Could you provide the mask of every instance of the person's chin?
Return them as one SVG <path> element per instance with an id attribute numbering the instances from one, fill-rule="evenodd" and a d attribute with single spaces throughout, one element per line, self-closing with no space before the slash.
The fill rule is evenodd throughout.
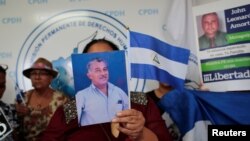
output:
<path id="1" fill-rule="evenodd" d="M 103 85 L 107 85 L 108 83 L 108 81 L 104 81 L 100 83 Z"/>

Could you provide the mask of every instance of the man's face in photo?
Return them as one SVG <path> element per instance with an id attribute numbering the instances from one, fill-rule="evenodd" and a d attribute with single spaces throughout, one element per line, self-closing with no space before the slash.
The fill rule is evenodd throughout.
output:
<path id="1" fill-rule="evenodd" d="M 213 14 L 210 14 L 206 15 L 204 18 L 203 16 L 202 23 L 202 27 L 207 37 L 208 36 L 210 38 L 214 38 L 215 35 L 218 30 L 219 26 L 218 18 L 217 15 Z"/>
<path id="2" fill-rule="evenodd" d="M 106 63 L 102 61 L 100 62 L 96 61 L 92 61 L 94 62 L 91 62 L 90 68 L 88 73 L 87 75 L 88 77 L 96 87 L 101 87 L 105 85 L 107 85 L 109 76 L 108 68 Z"/>

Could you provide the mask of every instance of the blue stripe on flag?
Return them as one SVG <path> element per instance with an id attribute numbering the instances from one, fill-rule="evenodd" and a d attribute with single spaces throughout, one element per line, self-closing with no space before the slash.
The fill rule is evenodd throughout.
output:
<path id="1" fill-rule="evenodd" d="M 152 50 L 165 57 L 171 60 L 179 62 L 186 64 L 188 63 L 189 53 L 190 53 L 189 50 L 175 46 L 171 45 L 156 38 L 148 35 L 130 31 L 130 47 L 146 48 Z"/>
<path id="2" fill-rule="evenodd" d="M 204 123 L 210 123 L 216 125 L 250 125 L 250 114 L 249 110 L 250 104 L 250 92 L 219 92 L 201 91 L 184 89 L 181 91 L 175 89 L 171 91 L 166 95 L 162 97 L 158 104 L 163 110 L 170 114 L 170 116 L 177 125 L 183 137 L 187 133 L 190 135 L 192 129 L 196 128 L 194 133 L 201 133 L 199 128 L 202 127 L 196 124 L 204 120 Z M 199 135 L 201 137 L 205 135 Z M 195 141 L 194 139 L 190 141 Z"/>
<path id="3" fill-rule="evenodd" d="M 152 65 L 142 64 L 131 64 L 131 73 L 132 77 L 143 78 L 146 76 L 147 79 L 158 80 L 158 81 L 173 85 L 174 86 L 178 88 L 182 88 L 184 83 L 183 80 L 176 77 L 174 77 L 167 72 Z"/>
<path id="4" fill-rule="evenodd" d="M 186 74 L 187 66 L 190 50 L 170 45 L 158 39 L 148 35 L 130 31 L 130 41 L 131 53 L 134 56 L 130 56 L 132 61 L 131 62 L 131 77 L 135 78 L 150 79 L 156 80 L 162 82 L 167 83 L 173 86 L 178 89 L 182 89 L 184 86 L 184 82 Z M 135 54 L 133 51 L 136 51 L 133 49 L 138 49 L 141 48 L 146 49 L 145 52 L 139 52 Z M 157 56 L 155 52 L 164 58 L 153 60 L 156 59 L 151 56 Z M 144 57 L 146 59 L 141 59 Z M 172 65 L 170 66 L 166 64 Z"/>

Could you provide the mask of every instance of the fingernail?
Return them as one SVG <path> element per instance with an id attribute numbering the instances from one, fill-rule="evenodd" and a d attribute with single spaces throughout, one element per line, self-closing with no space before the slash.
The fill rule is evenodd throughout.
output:
<path id="1" fill-rule="evenodd" d="M 112 122 L 117 122 L 117 118 L 113 118 L 115 119 L 112 119 Z"/>
<path id="2" fill-rule="evenodd" d="M 121 116 L 122 114 L 123 113 L 119 112 L 118 111 L 117 116 Z"/>

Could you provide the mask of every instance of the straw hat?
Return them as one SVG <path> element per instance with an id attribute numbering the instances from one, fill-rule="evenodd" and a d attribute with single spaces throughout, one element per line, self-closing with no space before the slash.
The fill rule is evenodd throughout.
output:
<path id="1" fill-rule="evenodd" d="M 58 72 L 54 70 L 53 69 L 52 63 L 46 59 L 44 58 L 38 58 L 33 64 L 31 67 L 32 68 L 29 68 L 23 71 L 23 75 L 27 77 L 28 78 L 30 78 L 30 72 L 33 70 L 45 70 L 50 73 L 53 77 L 54 79 L 57 76 Z"/>

